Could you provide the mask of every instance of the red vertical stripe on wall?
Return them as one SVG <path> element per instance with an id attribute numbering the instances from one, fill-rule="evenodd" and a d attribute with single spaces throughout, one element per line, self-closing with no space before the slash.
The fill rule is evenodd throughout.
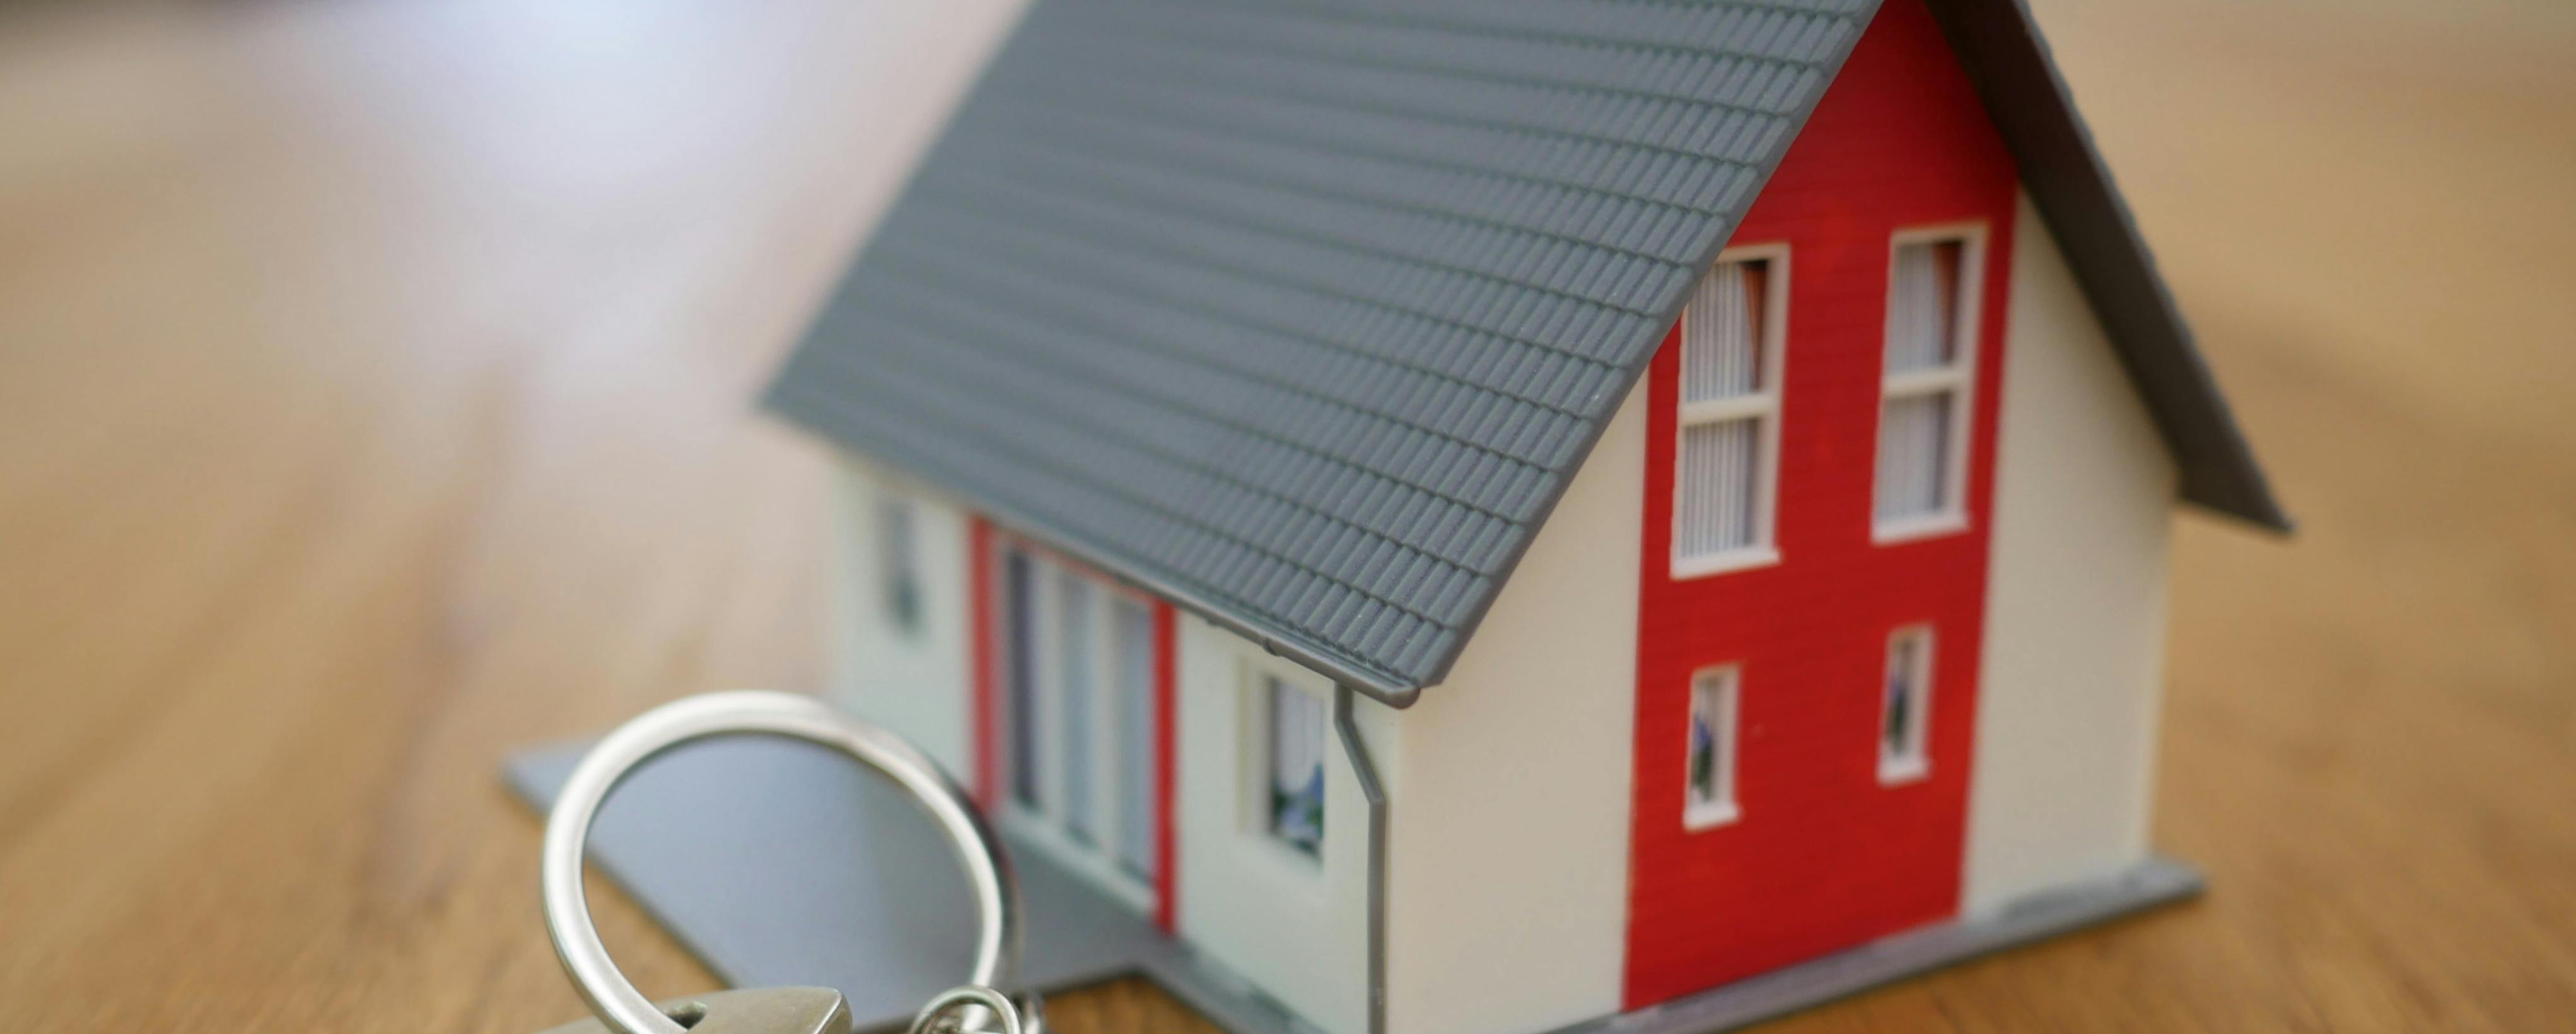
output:
<path id="1" fill-rule="evenodd" d="M 998 771 L 999 743 L 996 624 L 994 593 L 993 540 L 990 524 L 980 516 L 969 515 L 970 654 L 972 729 L 972 791 L 977 802 L 989 814 L 998 802 L 1000 781 Z"/>
<path id="2" fill-rule="evenodd" d="M 1679 351 L 1671 337 L 1650 366 L 1625 1002 L 1631 1010 L 1948 918 L 1957 910 L 1975 711 L 2017 171 L 1923 0 L 1888 0 L 1734 235 L 1734 245 L 1787 244 L 1789 259 L 1775 565 L 1708 577 L 1674 579 L 1670 562 Z M 1874 484 L 1892 234 L 1903 229 L 1980 222 L 1987 232 L 1965 501 L 1967 530 L 1903 543 L 1872 542 Z M 1684 827 L 1688 688 L 1697 670 L 1740 664 L 1735 767 L 1738 819 L 1713 829 Z M 1876 770 L 1888 634 L 1916 622 L 1935 628 L 1927 777 L 1883 785 Z"/>
<path id="3" fill-rule="evenodd" d="M 1155 852 L 1156 890 L 1154 922 L 1167 934 L 1176 932 L 1177 917 L 1176 784 L 1177 756 L 1177 626 L 1175 609 L 1168 603 L 1157 601 L 1154 608 L 1155 762 Z"/>

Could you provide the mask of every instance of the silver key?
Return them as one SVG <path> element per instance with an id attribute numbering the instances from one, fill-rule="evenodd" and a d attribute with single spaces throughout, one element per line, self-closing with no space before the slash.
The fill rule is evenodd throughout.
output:
<path id="1" fill-rule="evenodd" d="M 713 993 L 656 1004 L 647 1000 L 615 967 L 590 920 L 581 875 L 588 830 L 608 794 L 643 762 L 691 740 L 733 734 L 775 735 L 811 741 L 847 753 L 900 785 L 945 833 L 965 869 L 978 906 L 978 944 L 968 983 L 934 998 L 914 1020 L 913 1034 L 1042 1034 L 1039 1001 L 1033 993 L 1015 1002 L 992 989 L 1009 980 L 1020 949 L 1019 902 L 1015 880 L 995 838 L 956 783 L 927 756 L 891 732 L 855 720 L 809 697 L 774 692 L 740 691 L 690 697 L 653 709 L 611 732 L 585 754 L 563 786 L 548 819 L 541 854 L 541 892 L 549 934 L 568 975 L 597 1018 L 556 1028 L 544 1034 L 846 1034 L 852 1021 L 842 994 L 823 988 L 780 988 Z"/>

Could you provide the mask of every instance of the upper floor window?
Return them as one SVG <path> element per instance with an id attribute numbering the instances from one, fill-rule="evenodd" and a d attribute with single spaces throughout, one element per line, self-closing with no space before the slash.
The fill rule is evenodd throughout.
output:
<path id="1" fill-rule="evenodd" d="M 1888 298 L 1875 493 L 1875 533 L 1881 541 L 1954 531 L 1965 526 L 1964 494 L 1982 231 L 1950 229 L 1899 234 L 1894 242 Z"/>
<path id="2" fill-rule="evenodd" d="M 1682 317 L 1677 462 L 1673 501 L 1673 576 L 1690 577 L 1766 563 L 1776 559 L 1773 533 L 1781 416 L 1781 372 L 1788 257 L 1785 247 L 1730 249 L 1694 290 Z"/>
<path id="3" fill-rule="evenodd" d="M 1324 833 L 1323 765 L 1329 728 L 1328 704 L 1322 696 L 1295 685 L 1273 673 L 1259 672 L 1261 705 L 1266 715 L 1263 738 L 1267 765 L 1265 829 L 1274 839 L 1303 854 L 1318 858 Z"/>
<path id="4" fill-rule="evenodd" d="M 1928 772 L 1928 730 L 1932 673 L 1933 632 L 1929 625 L 1916 625 L 1897 630 L 1889 637 L 1879 737 L 1879 774 L 1882 782 L 1894 783 L 1920 778 Z"/>
<path id="5" fill-rule="evenodd" d="M 882 488 L 877 495 L 874 515 L 879 603 L 888 625 L 906 636 L 918 635 L 922 627 L 924 608 L 914 506 L 910 500 Z"/>
<path id="6" fill-rule="evenodd" d="M 1706 670 L 1693 676 L 1686 733 L 1686 758 L 1684 824 L 1687 829 L 1704 829 L 1731 822 L 1739 816 L 1735 788 L 1736 738 L 1740 668 L 1731 666 Z"/>

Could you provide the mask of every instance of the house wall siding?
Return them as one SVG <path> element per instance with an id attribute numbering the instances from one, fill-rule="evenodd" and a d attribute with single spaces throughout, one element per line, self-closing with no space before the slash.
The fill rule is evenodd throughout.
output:
<path id="1" fill-rule="evenodd" d="M 1254 673 L 1274 674 L 1330 701 L 1333 689 L 1325 679 L 1264 652 L 1253 642 L 1192 616 L 1179 615 L 1177 660 L 1179 933 L 1201 952 L 1326 1034 L 1365 1034 L 1368 1027 L 1368 812 L 1349 756 L 1335 736 L 1326 753 L 1324 831 L 1318 858 L 1301 855 L 1272 839 L 1266 828 L 1265 714 Z M 1362 703 L 1354 717 L 1391 795 L 1396 792 L 1390 770 L 1397 755 L 1388 727 L 1397 717 L 1387 708 Z"/>
<path id="2" fill-rule="evenodd" d="M 1683 581 L 1671 577 L 1670 543 L 1679 348 L 1670 339 L 1650 367 L 1635 720 L 1632 868 L 1623 1005 L 1634 1009 L 1948 917 L 1957 911 L 1980 666 L 1995 428 L 2015 226 L 2016 170 L 1922 0 L 1887 2 L 1732 240 L 1736 246 L 1787 243 L 1790 267 L 1776 566 Z M 1872 543 L 1873 494 L 1891 235 L 1904 229 L 1972 221 L 1986 225 L 1963 532 L 1885 546 Z M 1736 822 L 1696 832 L 1683 827 L 1687 690 L 1694 672 L 1718 664 L 1741 664 Z M 1888 634 L 1899 626 L 1924 622 L 1936 629 L 1928 773 L 1916 782 L 1882 785 L 1876 751 Z"/>
<path id="3" fill-rule="evenodd" d="M 1643 495 L 1644 392 L 1632 390 L 1521 561 L 1448 679 L 1402 713 L 1363 707 L 1393 716 L 1400 774 L 1391 812 L 1389 900 L 1389 1029 L 1407 1034 L 1501 1034 L 1548 1030 L 1618 1011 L 1624 946 L 1638 572 L 1622 559 L 1636 551 Z"/>
<path id="4" fill-rule="evenodd" d="M 2028 893 L 2116 872 L 2146 856 L 2163 657 L 2168 543 L 2177 473 L 2168 452 L 2056 246 L 2045 233 L 2031 232 L 2015 254 L 2000 435 L 1987 625 L 1963 891 L 1968 911 L 1992 911 Z M 2020 219 L 2035 228 L 2039 217 L 2023 198 Z"/>
<path id="5" fill-rule="evenodd" d="M 972 769 L 968 649 L 972 600 L 967 580 L 970 517 L 949 502 L 852 458 L 841 463 L 835 475 L 834 555 L 827 637 L 832 653 L 828 697 L 851 712 L 904 735 L 962 780 Z M 879 500 L 890 493 L 908 500 L 914 511 L 914 538 L 920 581 L 921 623 L 916 633 L 899 632 L 890 619 L 884 595 L 878 538 Z"/>

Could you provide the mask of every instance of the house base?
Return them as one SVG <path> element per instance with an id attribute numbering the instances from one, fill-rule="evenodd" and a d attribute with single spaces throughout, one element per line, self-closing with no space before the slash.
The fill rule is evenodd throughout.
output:
<path id="1" fill-rule="evenodd" d="M 963 877 L 935 828 L 892 787 L 823 747 L 770 738 L 735 738 L 687 745 L 635 772 L 601 814 L 591 837 L 591 859 L 719 978 L 732 986 L 816 985 L 841 989 L 861 1030 L 901 1027 L 930 995 L 961 982 L 971 959 L 971 901 Z M 1658 1005 L 1563 1028 L 1555 1034 L 1698 1034 L 1751 1024 L 1940 967 L 2199 894 L 2199 874 L 2176 862 L 2151 858 L 2115 876 L 2026 897 L 1992 914 L 1930 927 Z M 1306 1027 L 1242 981 L 1205 960 L 1037 849 L 1014 843 L 1013 856 L 1027 912 L 1021 984 L 1051 993 L 1131 974 L 1142 974 L 1234 1034 L 1312 1034 Z M 586 745 L 565 743 L 511 758 L 505 775 L 512 789 L 535 808 L 546 808 Z"/>

